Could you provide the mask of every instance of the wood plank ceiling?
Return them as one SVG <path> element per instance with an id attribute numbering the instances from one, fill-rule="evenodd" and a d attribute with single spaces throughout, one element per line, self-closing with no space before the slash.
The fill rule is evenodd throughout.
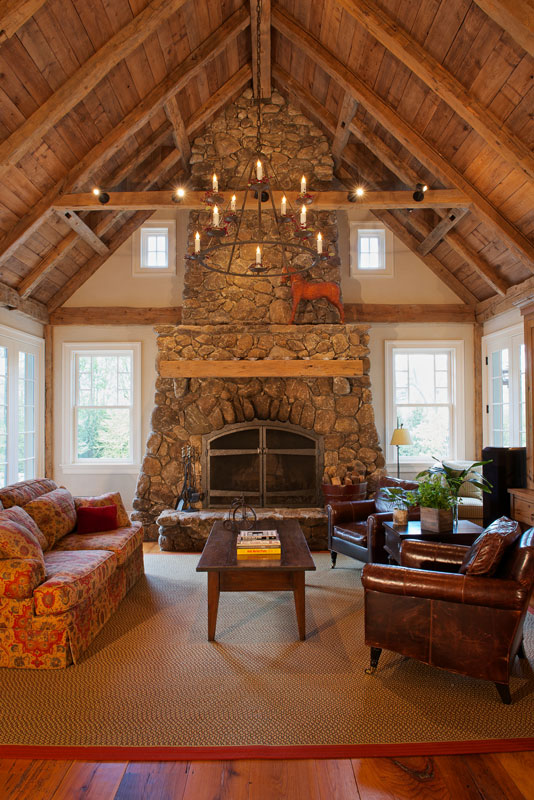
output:
<path id="1" fill-rule="evenodd" d="M 351 187 L 359 180 L 374 190 L 411 189 L 421 180 L 434 189 L 458 189 L 469 198 L 470 209 L 388 209 L 374 212 L 466 303 L 484 315 L 520 300 L 522 291 L 534 293 L 534 34 L 528 13 L 528 0 L 515 0 L 511 14 L 508 0 L 421 0 L 417 3 L 377 0 L 199 0 L 0 0 L 0 303 L 46 321 L 151 213 L 146 211 L 118 210 L 104 212 L 53 210 L 63 194 L 87 191 L 95 184 L 122 191 L 168 188 L 187 175 L 191 140 L 225 106 L 256 80 L 257 63 L 255 47 L 258 4 L 260 15 L 262 94 L 269 90 L 268 70 L 275 86 L 320 125 L 332 142 L 340 185 Z"/>

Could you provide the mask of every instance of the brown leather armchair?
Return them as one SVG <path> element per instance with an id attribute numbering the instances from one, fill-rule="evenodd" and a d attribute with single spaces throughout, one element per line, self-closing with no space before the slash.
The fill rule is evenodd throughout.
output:
<path id="1" fill-rule="evenodd" d="M 493 681 L 503 702 L 511 703 L 509 684 L 511 667 L 515 656 L 526 657 L 523 645 L 523 624 L 534 583 L 534 527 L 520 536 L 519 526 L 513 534 L 514 521 L 502 518 L 488 528 L 471 547 L 410 540 L 403 542 L 401 553 L 401 566 L 365 565 L 362 576 L 365 593 L 365 643 L 371 647 L 371 666 L 367 673 L 374 673 L 383 648 L 443 669 L 476 678 Z M 494 544 L 486 538 L 489 531 L 495 539 L 495 531 L 504 525 L 508 540 L 499 557 L 487 572 L 477 568 L 473 560 L 482 554 L 486 559 Z"/>
<path id="2" fill-rule="evenodd" d="M 388 555 L 384 549 L 385 535 L 382 521 L 392 520 L 393 503 L 383 495 L 383 488 L 398 486 L 408 490 L 417 489 L 417 482 L 400 480 L 387 475 L 380 479 L 374 500 L 338 501 L 332 502 L 326 506 L 328 517 L 328 548 L 331 553 L 332 567 L 336 565 L 337 553 L 341 553 L 365 562 L 388 563 Z M 409 512 L 409 519 L 419 519 L 419 508 Z"/>

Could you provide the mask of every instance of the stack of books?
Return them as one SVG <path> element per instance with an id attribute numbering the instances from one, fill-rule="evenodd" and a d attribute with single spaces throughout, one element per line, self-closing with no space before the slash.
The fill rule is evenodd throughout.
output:
<path id="1" fill-rule="evenodd" d="M 264 558 L 279 559 L 281 556 L 281 544 L 278 532 L 275 530 L 253 530 L 239 532 L 237 539 L 237 559 L 260 559 Z"/>

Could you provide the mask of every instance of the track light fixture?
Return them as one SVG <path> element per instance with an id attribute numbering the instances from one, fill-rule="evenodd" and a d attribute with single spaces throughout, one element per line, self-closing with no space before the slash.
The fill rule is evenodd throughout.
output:
<path id="1" fill-rule="evenodd" d="M 98 201 L 102 204 L 106 204 L 109 202 L 110 198 L 109 194 L 105 192 L 102 192 L 99 187 L 94 187 L 92 191 L 93 195 L 98 198 Z"/>
<path id="2" fill-rule="evenodd" d="M 427 185 L 421 183 L 417 183 L 416 188 L 412 196 L 413 196 L 414 201 L 418 202 L 422 202 L 424 199 L 424 194 L 428 189 Z"/>
<path id="3" fill-rule="evenodd" d="M 357 200 L 362 198 L 365 194 L 365 190 L 362 186 L 358 186 L 355 190 L 348 193 L 347 198 L 349 202 L 357 202 Z"/>
<path id="4" fill-rule="evenodd" d="M 182 202 L 185 196 L 185 190 L 181 187 L 176 189 L 176 191 L 172 194 L 171 198 L 173 202 L 178 203 Z"/>

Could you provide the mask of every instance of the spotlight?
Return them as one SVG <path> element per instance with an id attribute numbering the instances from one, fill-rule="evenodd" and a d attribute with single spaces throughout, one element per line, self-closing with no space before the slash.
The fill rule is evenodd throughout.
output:
<path id="1" fill-rule="evenodd" d="M 264 203 L 268 201 L 270 196 L 268 191 L 262 189 L 261 194 L 261 202 Z M 254 189 L 254 199 L 258 200 L 258 191 Z"/>
<path id="2" fill-rule="evenodd" d="M 94 187 L 92 191 L 93 195 L 97 197 L 100 195 L 100 190 L 98 187 Z"/>
<path id="3" fill-rule="evenodd" d="M 358 186 L 354 191 L 349 191 L 347 197 L 348 201 L 353 203 L 364 196 L 366 190 L 362 186 Z"/>
<path id="4" fill-rule="evenodd" d="M 185 190 L 181 187 L 175 190 L 177 191 L 173 193 L 172 197 L 172 201 L 178 203 L 182 201 L 185 196 Z"/>
<path id="5" fill-rule="evenodd" d="M 428 187 L 425 185 L 420 183 L 416 183 L 416 188 L 412 196 L 415 202 L 420 202 L 424 200 L 424 194 Z"/>
<path id="6" fill-rule="evenodd" d="M 358 186 L 355 192 L 355 193 L 357 197 L 361 197 L 364 195 L 365 191 L 363 187 L 362 186 Z"/>
<path id="7" fill-rule="evenodd" d="M 98 201 L 102 204 L 106 204 L 108 203 L 110 199 L 110 195 L 108 193 L 99 191 L 98 197 Z"/>

